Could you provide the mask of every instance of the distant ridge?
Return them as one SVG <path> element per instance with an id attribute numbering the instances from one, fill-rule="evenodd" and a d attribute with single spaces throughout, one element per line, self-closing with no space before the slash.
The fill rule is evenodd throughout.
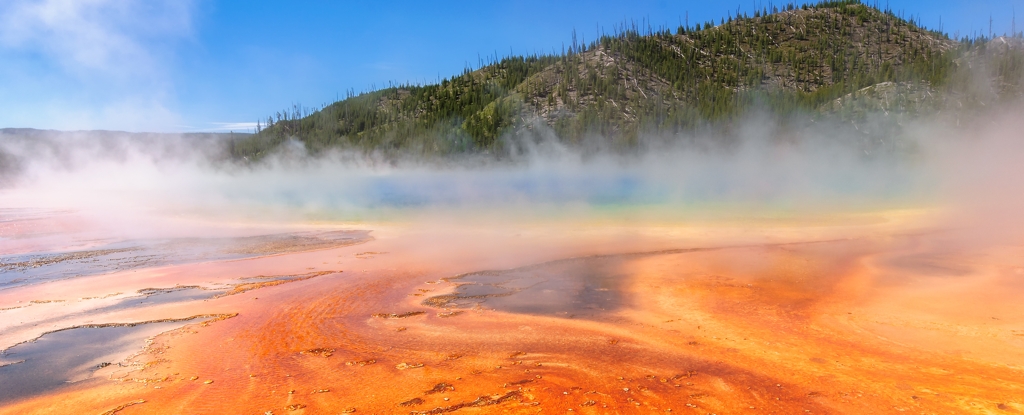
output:
<path id="1" fill-rule="evenodd" d="M 356 95 L 315 110 L 295 106 L 260 122 L 262 127 L 256 135 L 232 141 L 230 152 L 235 158 L 260 159 L 289 139 L 299 140 L 313 154 L 332 148 L 437 155 L 509 151 L 505 137 L 528 135 L 549 128 L 566 145 L 581 145 L 594 137 L 602 137 L 620 150 L 635 146 L 641 133 L 675 134 L 727 124 L 757 108 L 782 118 L 800 114 L 854 121 L 873 113 L 920 115 L 946 109 L 968 112 L 990 102 L 1009 102 L 1020 98 L 1024 63 L 1020 33 L 1011 37 L 951 39 L 888 10 L 880 10 L 853 0 L 786 6 L 670 30 L 624 25 L 588 45 L 575 42 L 561 55 L 510 56 L 430 85 L 401 85 Z M 988 67 L 989 85 L 979 91 L 969 68 Z"/>

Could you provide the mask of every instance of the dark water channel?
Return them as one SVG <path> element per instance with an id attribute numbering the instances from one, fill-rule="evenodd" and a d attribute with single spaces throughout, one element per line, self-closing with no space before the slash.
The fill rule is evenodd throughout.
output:
<path id="1" fill-rule="evenodd" d="M 699 251 L 717 250 L 723 248 L 688 248 L 646 252 L 591 256 L 559 260 L 507 270 L 494 270 L 474 272 L 445 279 L 456 286 L 454 293 L 430 297 L 423 301 L 425 305 L 441 308 L 470 308 L 479 307 L 508 312 L 569 318 L 584 318 L 593 319 L 643 300 L 630 297 L 624 290 L 630 275 L 630 262 L 639 258 L 657 255 L 684 254 Z"/>
<path id="2" fill-rule="evenodd" d="M 427 305 L 451 308 L 472 308 L 477 306 L 509 312 L 575 318 L 589 318 L 623 307 L 631 300 L 620 290 L 627 275 L 623 268 L 628 259 L 617 256 L 572 259 L 502 271 L 482 271 L 447 279 L 458 286 L 453 294 L 433 297 L 426 300 Z"/>

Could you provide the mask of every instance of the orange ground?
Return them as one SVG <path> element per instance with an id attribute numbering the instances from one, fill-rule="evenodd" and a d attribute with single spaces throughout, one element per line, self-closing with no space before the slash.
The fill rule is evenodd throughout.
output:
<path id="1" fill-rule="evenodd" d="M 246 413 L 305 414 L 336 413 L 662 413 L 724 414 L 747 413 L 1024 413 L 1024 275 L 1024 245 L 956 245 L 946 232 L 908 233 L 909 227 L 889 219 L 858 226 L 763 224 L 756 227 L 678 228 L 652 227 L 630 228 L 453 230 L 378 228 L 375 242 L 335 249 L 201 266 L 226 272 L 264 274 L 335 269 L 343 273 L 261 288 L 162 313 L 238 313 L 237 317 L 166 333 L 140 359 L 150 362 L 143 370 L 111 374 L 115 380 L 88 383 L 0 408 L 0 413 Z M 516 314 L 480 308 L 449 316 L 442 310 L 422 305 L 423 299 L 454 289 L 440 278 L 478 270 L 511 268 L 574 256 L 654 251 L 670 248 L 717 248 L 690 252 L 624 256 L 615 264 L 622 276 L 616 285 L 627 305 L 604 312 L 574 317 Z"/>

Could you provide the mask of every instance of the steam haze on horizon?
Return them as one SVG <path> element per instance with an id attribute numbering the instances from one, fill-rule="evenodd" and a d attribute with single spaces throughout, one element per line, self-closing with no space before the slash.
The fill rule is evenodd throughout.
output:
<path id="1" fill-rule="evenodd" d="M 1012 109 L 985 116 L 969 128 L 948 128 L 948 120 L 924 119 L 907 126 L 903 135 L 905 151 L 866 155 L 855 129 L 838 125 L 820 125 L 780 136 L 778 126 L 768 119 L 754 116 L 740 123 L 739 135 L 729 140 L 719 136 L 649 137 L 638 153 L 586 152 L 560 145 L 554 137 L 525 144 L 519 156 L 501 161 L 476 155 L 460 160 L 387 159 L 361 153 L 339 151 L 315 157 L 306 155 L 300 142 L 285 145 L 273 156 L 257 164 L 240 164 L 219 158 L 219 142 L 188 137 L 162 136 L 148 139 L 114 134 L 98 139 L 85 133 L 68 133 L 51 140 L 6 136 L 0 143 L 0 150 L 16 168 L 5 173 L 5 186 L 0 189 L 0 209 L 73 210 L 113 223 L 133 223 L 136 229 L 157 231 L 168 217 L 294 223 L 311 221 L 467 220 L 476 213 L 505 224 L 534 219 L 579 220 L 597 216 L 683 222 L 718 213 L 748 219 L 782 214 L 794 216 L 893 209 L 941 209 L 947 213 L 947 226 L 972 228 L 976 235 L 1016 236 L 1023 227 L 1018 212 L 1024 208 L 1024 172 L 1018 160 L 1024 159 L 1023 123 Z"/>

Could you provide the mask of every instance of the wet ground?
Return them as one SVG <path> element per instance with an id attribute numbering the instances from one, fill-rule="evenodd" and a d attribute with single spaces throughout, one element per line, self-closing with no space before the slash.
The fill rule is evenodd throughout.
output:
<path id="1" fill-rule="evenodd" d="M 11 255 L 0 255 L 0 290 L 37 283 L 123 271 L 187 263 L 228 260 L 328 248 L 348 244 L 362 242 L 368 239 L 368 233 L 364 231 L 331 231 L 327 232 L 292 233 L 226 238 L 182 238 L 159 240 L 129 240 L 94 244 L 99 245 L 94 249 L 65 252 L 52 252 Z"/>
<path id="2" fill-rule="evenodd" d="M 178 277 L 163 278 L 165 270 L 177 267 L 202 267 L 204 263 L 228 264 L 238 260 L 343 247 L 369 241 L 369 231 L 315 230 L 260 235 L 206 238 L 132 239 L 114 242 L 92 239 L 75 241 L 64 238 L 54 245 L 88 248 L 62 251 L 22 253 L 0 256 L 0 378 L 0 405 L 96 381 L 94 375 L 106 379 L 115 368 L 121 373 L 138 369 L 130 357 L 142 351 L 151 338 L 159 334 L 232 314 L 201 312 L 203 304 L 255 290 L 339 273 L 304 267 L 291 274 L 265 274 L 254 272 L 227 275 L 219 274 L 186 284 Z M 53 221 L 62 215 L 33 212 L 12 212 L 2 211 L 8 247 L 44 244 L 52 240 Z"/>
<path id="3" fill-rule="evenodd" d="M 549 228 L 409 228 L 380 226 L 365 244 L 234 260 L 175 265 L 151 272 L 102 274 L 59 282 L 70 293 L 45 292 L 56 301 L 3 311 L 5 318 L 62 314 L 95 301 L 106 301 L 106 311 L 74 318 L 114 320 L 146 309 L 145 316 L 232 315 L 156 336 L 129 371 L 70 387 L 38 386 L 42 394 L 14 399 L 0 405 L 0 413 L 263 413 L 286 414 L 339 413 L 662 413 L 723 414 L 1024 413 L 1024 284 L 1024 244 L 964 245 L 949 233 L 933 232 L 898 215 L 880 217 L 854 226 L 790 223 L 762 226 L 654 227 L 624 231 L 600 226 Z M 77 300 L 71 295 L 89 287 L 101 292 L 128 292 L 103 300 Z M 42 298 L 37 285 L 10 289 L 24 298 Z M 84 358 L 65 367 L 88 368 L 113 359 Z"/>

